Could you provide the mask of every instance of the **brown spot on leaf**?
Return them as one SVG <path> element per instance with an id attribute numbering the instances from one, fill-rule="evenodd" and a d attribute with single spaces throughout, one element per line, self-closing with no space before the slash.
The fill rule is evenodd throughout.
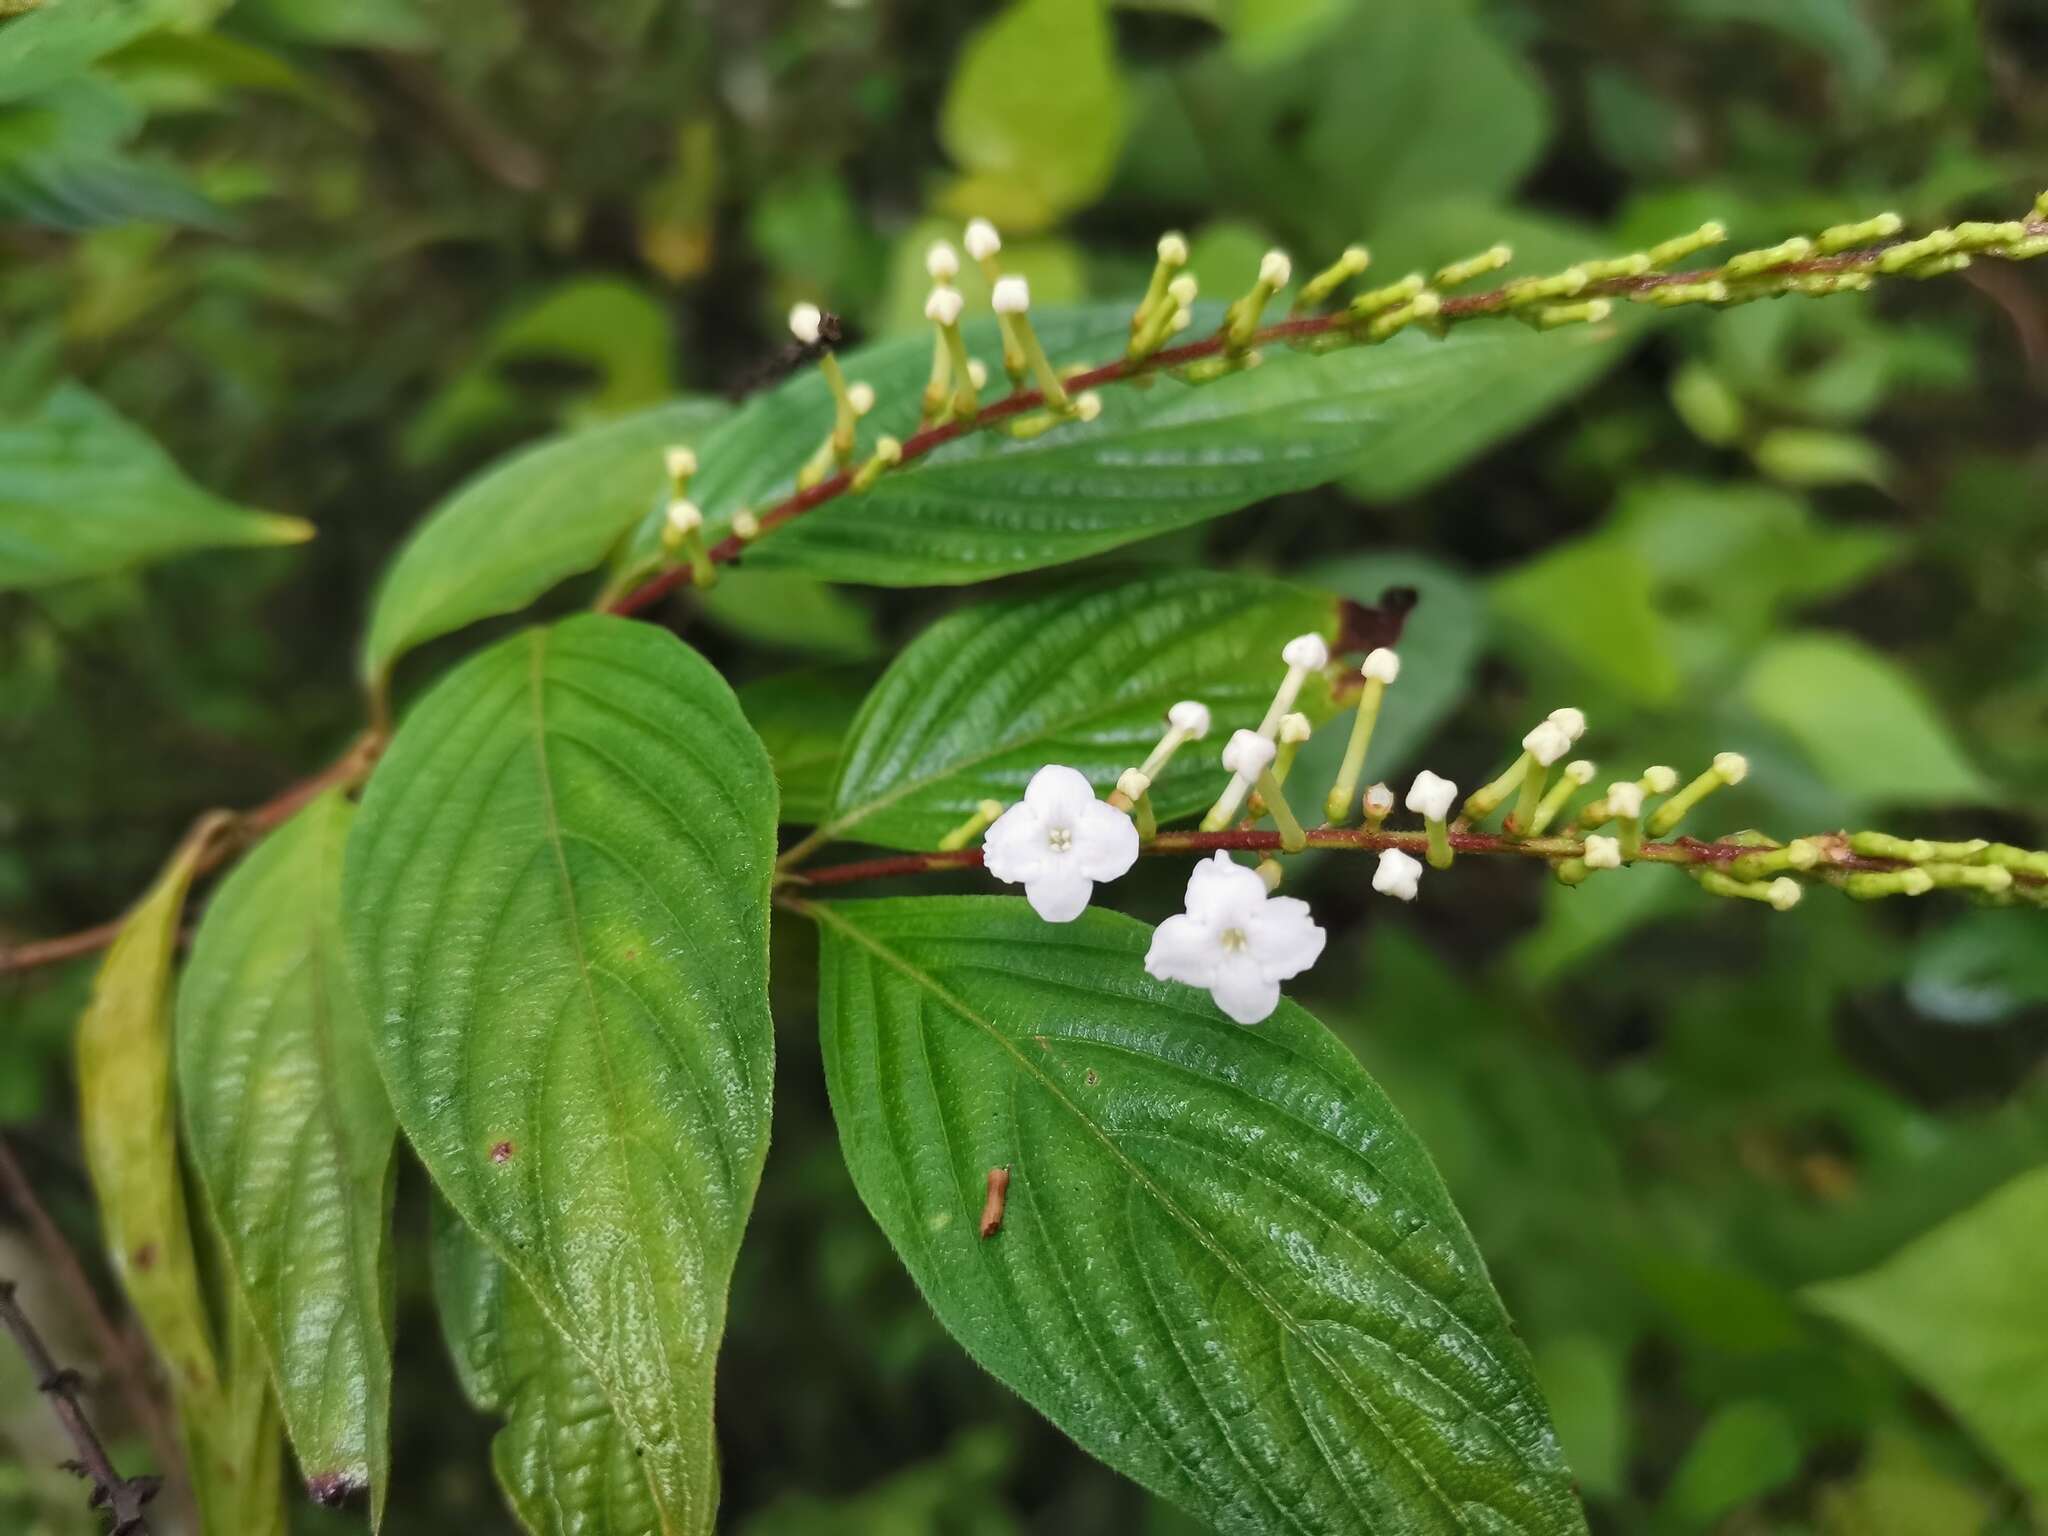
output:
<path id="1" fill-rule="evenodd" d="M 1345 598 L 1340 604 L 1338 635 L 1332 653 L 1341 655 L 1398 645 L 1408 616 L 1419 602 L 1419 595 L 1412 587 L 1392 587 L 1382 592 L 1378 607 L 1364 605 Z"/>
<path id="2" fill-rule="evenodd" d="M 1100 1081 L 1099 1074 L 1093 1069 L 1088 1069 L 1085 1074 L 1085 1081 L 1086 1085 L 1092 1087 L 1098 1085 Z"/>
<path id="3" fill-rule="evenodd" d="M 512 1141 L 506 1140 L 499 1142 L 492 1147 L 490 1156 L 493 1163 L 501 1165 L 509 1161 L 514 1154 L 515 1149 Z"/>
<path id="4" fill-rule="evenodd" d="M 328 1507 L 340 1506 L 366 1489 L 366 1481 L 352 1474 L 335 1472 L 315 1475 L 309 1478 L 306 1485 L 308 1496 L 316 1504 Z"/>
<path id="5" fill-rule="evenodd" d="M 1003 1221 L 1011 1175 L 1009 1166 L 990 1167 L 986 1176 L 987 1195 L 979 1226 L 979 1235 L 985 1241 L 1000 1230 Z"/>
<path id="6" fill-rule="evenodd" d="M 132 1257 L 133 1267 L 139 1271 L 146 1272 L 153 1268 L 157 1257 L 157 1246 L 152 1242 L 146 1242 L 134 1250 Z"/>

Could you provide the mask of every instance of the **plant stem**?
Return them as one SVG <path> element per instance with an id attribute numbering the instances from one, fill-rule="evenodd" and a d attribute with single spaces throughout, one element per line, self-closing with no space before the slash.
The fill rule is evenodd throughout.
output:
<path id="1" fill-rule="evenodd" d="M 49 1401 L 53 1412 L 78 1453 L 74 1469 L 93 1483 L 92 1506 L 109 1512 L 112 1536 L 147 1536 L 149 1527 L 143 1510 L 157 1492 L 159 1480 L 153 1477 L 122 1478 L 114 1467 L 77 1398 L 79 1379 L 77 1373 L 59 1368 L 16 1298 L 16 1282 L 0 1277 L 0 1324 L 13 1338 L 28 1363 L 38 1389 Z"/>

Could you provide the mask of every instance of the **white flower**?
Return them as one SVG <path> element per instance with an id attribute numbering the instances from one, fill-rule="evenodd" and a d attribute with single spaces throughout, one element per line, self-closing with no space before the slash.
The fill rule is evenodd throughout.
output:
<path id="1" fill-rule="evenodd" d="M 876 395 L 872 386 L 865 382 L 856 381 L 849 386 L 847 392 L 848 403 L 856 416 L 864 416 L 873 410 L 876 400 Z"/>
<path id="2" fill-rule="evenodd" d="M 667 472 L 675 480 L 685 480 L 695 475 L 699 466 L 695 452 L 687 446 L 679 445 L 668 449 L 665 457 Z"/>
<path id="3" fill-rule="evenodd" d="M 1408 810 L 1423 815 L 1428 821 L 1445 821 L 1457 796 L 1457 785 L 1453 782 L 1442 778 L 1428 770 L 1422 770 L 1416 777 L 1407 795 L 1405 803 Z"/>
<path id="4" fill-rule="evenodd" d="M 1395 804 L 1393 792 L 1389 786 L 1383 782 L 1377 782 L 1367 788 L 1364 794 L 1364 805 L 1367 812 L 1373 815 L 1382 817 L 1391 812 Z"/>
<path id="5" fill-rule="evenodd" d="M 1254 781 L 1271 766 L 1278 752 L 1275 743 L 1252 730 L 1241 729 L 1234 732 L 1221 754 L 1222 765 L 1248 783 Z"/>
<path id="6" fill-rule="evenodd" d="M 1161 236 L 1157 246 L 1158 261 L 1168 266 L 1176 268 L 1184 266 L 1189 258 L 1189 249 L 1185 237 L 1176 232 L 1170 232 Z"/>
<path id="7" fill-rule="evenodd" d="M 820 308 L 814 304 L 806 302 L 794 305 L 789 314 L 789 328 L 798 341 L 807 346 L 815 344 L 820 338 L 823 317 Z"/>
<path id="8" fill-rule="evenodd" d="M 1024 277 L 1012 274 L 998 279 L 993 288 L 991 298 L 992 308 L 999 314 L 1021 314 L 1027 312 L 1030 306 L 1030 296 L 1028 283 Z"/>
<path id="9" fill-rule="evenodd" d="M 1665 765 L 1657 765 L 1646 768 L 1642 776 L 1642 784 L 1650 793 L 1660 795 L 1667 794 L 1677 787 L 1679 776 L 1675 768 Z"/>
<path id="10" fill-rule="evenodd" d="M 964 300 L 958 289 L 944 287 L 933 288 L 927 299 L 924 311 L 926 319 L 941 326 L 951 326 L 957 322 L 962 312 Z"/>
<path id="11" fill-rule="evenodd" d="M 1713 768 L 1724 784 L 1732 786 L 1741 783 L 1749 771 L 1749 760 L 1740 753 L 1724 752 L 1716 755 L 1713 760 Z"/>
<path id="12" fill-rule="evenodd" d="M 1259 269 L 1259 281 L 1268 288 L 1277 289 L 1285 287 L 1291 278 L 1291 260 L 1284 251 L 1273 249 L 1263 255 Z"/>
<path id="13" fill-rule="evenodd" d="M 935 282 L 942 283 L 950 282 L 959 273 L 959 258 L 953 246 L 948 241 L 936 240 L 928 247 L 925 260 L 926 272 Z"/>
<path id="14" fill-rule="evenodd" d="M 976 218 L 969 223 L 964 231 L 963 242 L 970 256 L 977 261 L 985 261 L 1000 251 L 1002 247 L 1000 235 L 993 224 L 985 218 Z"/>
<path id="15" fill-rule="evenodd" d="M 1525 735 L 1521 744 L 1538 764 L 1548 767 L 1564 756 L 1572 744 L 1572 739 L 1565 728 L 1550 720 L 1544 720 Z"/>
<path id="16" fill-rule="evenodd" d="M 1372 882 L 1375 891 L 1409 902 L 1416 899 L 1424 866 L 1420 861 L 1401 850 L 1389 848 L 1381 852 Z"/>
<path id="17" fill-rule="evenodd" d="M 1222 851 L 1196 866 L 1186 889 L 1185 911 L 1164 921 L 1156 930 L 1144 964 L 1151 977 L 1208 989 L 1217 1005 L 1234 1021 L 1248 1025 L 1261 1022 L 1278 1007 L 1280 983 L 1310 968 L 1322 952 L 1326 935 L 1312 920 L 1306 903 L 1296 898 L 1273 896 L 1255 871 L 1234 862 Z"/>
<path id="18" fill-rule="evenodd" d="M 1206 737 L 1211 727 L 1211 714 L 1207 706 L 1196 700 L 1183 700 L 1170 707 L 1167 718 L 1170 725 L 1191 740 L 1199 740 Z"/>
<path id="19" fill-rule="evenodd" d="M 1622 862 L 1619 840 L 1613 837 L 1593 833 L 1585 839 L 1583 861 L 1589 869 L 1610 869 L 1619 868 Z"/>
<path id="20" fill-rule="evenodd" d="M 1055 764 L 1043 766 L 1028 784 L 1023 799 L 1009 808 L 988 829 L 983 839 L 984 866 L 995 878 L 1009 884 L 1023 883 L 1027 900 L 1040 917 L 1049 922 L 1071 922 L 1087 907 L 1095 883 L 1117 879 L 1129 871 L 1140 851 L 1137 831 L 1129 816 L 1097 798 L 1086 778 L 1073 768 Z"/>
<path id="21" fill-rule="evenodd" d="M 1282 659 L 1288 667 L 1303 670 L 1316 670 L 1326 666 L 1329 660 L 1329 652 L 1327 644 L 1320 635 L 1311 633 L 1299 636 L 1287 643 L 1283 650 Z"/>
<path id="22" fill-rule="evenodd" d="M 1578 708 L 1566 707 L 1552 711 L 1547 718 L 1549 722 L 1562 728 L 1571 742 L 1576 743 L 1584 734 L 1587 727 L 1586 715 Z"/>
<path id="23" fill-rule="evenodd" d="M 1361 667 L 1362 676 L 1389 686 L 1397 681 L 1400 670 L 1400 660 L 1397 652 L 1382 646 L 1369 652 Z"/>
<path id="24" fill-rule="evenodd" d="M 1641 817 L 1644 796 L 1641 786 L 1633 780 L 1609 784 L 1607 794 L 1608 808 L 1613 815 L 1626 820 Z"/>

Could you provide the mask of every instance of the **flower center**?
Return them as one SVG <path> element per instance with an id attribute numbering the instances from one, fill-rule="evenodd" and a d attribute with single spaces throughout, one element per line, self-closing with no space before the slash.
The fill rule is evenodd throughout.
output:
<path id="1" fill-rule="evenodd" d="M 1248 938 L 1241 928 L 1232 927 L 1224 930 L 1220 933 L 1218 941 L 1223 949 L 1229 952 L 1240 952 L 1248 946 Z"/>
<path id="2" fill-rule="evenodd" d="M 1047 830 L 1047 844 L 1052 851 L 1064 853 L 1071 848 L 1073 837 L 1071 829 L 1063 827 L 1057 827 Z"/>

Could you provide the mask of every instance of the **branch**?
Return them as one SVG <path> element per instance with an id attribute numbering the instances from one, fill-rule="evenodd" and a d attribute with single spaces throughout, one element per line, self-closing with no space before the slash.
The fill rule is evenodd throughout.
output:
<path id="1" fill-rule="evenodd" d="M 223 835 L 209 840 L 194 863 L 194 878 L 213 872 L 331 787 L 353 787 L 365 780 L 388 740 L 384 732 L 374 729 L 361 735 L 333 764 L 290 786 L 259 806 L 233 816 Z M 0 948 L 0 977 L 94 953 L 109 946 L 123 929 L 124 917 L 64 936 Z"/>
<path id="2" fill-rule="evenodd" d="M 76 1462 L 66 1464 L 94 1484 L 89 1507 L 106 1509 L 112 1521 L 111 1536 L 147 1536 L 149 1529 L 144 1510 L 159 1490 L 160 1479 L 148 1476 L 125 1479 L 118 1475 L 77 1398 L 80 1378 L 76 1372 L 59 1368 L 16 1299 L 16 1282 L 0 1277 L 0 1323 L 14 1339 L 36 1379 L 37 1389 L 49 1399 L 53 1413 L 78 1451 Z"/>
<path id="3" fill-rule="evenodd" d="M 106 1314 L 77 1255 L 43 1207 L 4 1137 L 0 1137 L 0 1189 L 24 1220 L 65 1291 L 72 1297 L 96 1340 L 103 1364 L 120 1384 L 129 1415 L 142 1427 L 160 1467 L 167 1470 L 178 1466 L 182 1456 L 158 1401 L 148 1388 L 146 1359 Z"/>
<path id="4" fill-rule="evenodd" d="M 901 854 L 783 873 L 779 880 L 788 886 L 819 887 L 980 867 L 984 859 L 979 847 L 951 851 Z M 1204 854 L 1215 851 L 1278 852 L 1283 847 L 1280 833 L 1270 830 L 1240 828 L 1218 832 L 1162 831 L 1141 847 L 1141 854 Z M 1452 849 L 1460 854 L 1517 856 L 1550 862 L 1583 857 L 1584 839 L 1564 836 L 1517 839 L 1503 835 L 1453 831 L 1448 835 Z M 1714 869 L 1761 850 L 1758 844 L 1725 840 L 1709 842 L 1683 836 L 1666 842 L 1643 842 L 1637 861 Z M 1306 831 L 1308 847 L 1375 853 L 1394 848 L 1420 857 L 1427 849 L 1426 833 L 1326 826 Z M 1819 834 L 1807 839 L 1821 849 L 1822 860 L 1813 870 L 1785 872 L 1817 879 L 1861 873 L 1892 873 L 1913 867 L 1907 860 L 1864 856 L 1852 852 L 1843 834 Z M 2040 885 L 2048 882 L 2041 874 L 2014 870 L 2015 885 Z"/>
<path id="5" fill-rule="evenodd" d="M 1642 300 L 1662 289 L 1697 290 L 1711 284 L 1834 278 L 1875 271 L 1886 252 L 1911 241 L 1896 238 L 1834 254 L 1781 262 L 1764 268 L 1731 272 L 1731 266 L 1619 276 L 1586 283 L 1571 295 L 1576 299 L 1615 297 Z M 1149 376 L 1221 355 L 1232 348 L 1226 332 L 1137 359 L 1124 358 L 1092 368 L 1063 380 L 1072 394 Z M 730 533 L 707 552 L 713 565 L 734 562 L 758 538 L 852 491 L 855 472 L 843 470 L 757 514 L 760 534 L 748 541 Z M 903 441 L 898 469 L 959 438 L 1045 407 L 1042 390 L 1019 390 L 980 410 L 973 418 L 925 428 Z M 1343 309 L 1329 313 L 1295 318 L 1255 331 L 1247 345 L 1299 344 L 1323 338 L 1356 337 L 1362 322 Z M 1434 320 L 1440 326 L 1515 313 L 1516 282 L 1487 291 L 1444 298 Z M 690 566 L 679 563 L 608 602 L 605 611 L 626 615 L 637 613 L 662 600 L 692 578 Z M 2048 215 L 2018 221 L 2028 241 L 2048 238 Z"/>

